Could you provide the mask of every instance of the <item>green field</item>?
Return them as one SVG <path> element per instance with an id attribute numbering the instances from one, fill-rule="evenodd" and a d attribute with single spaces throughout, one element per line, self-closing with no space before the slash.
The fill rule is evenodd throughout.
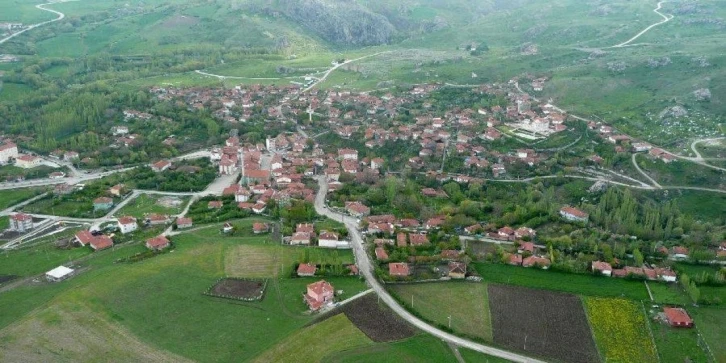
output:
<path id="1" fill-rule="evenodd" d="M 445 283 L 411 284 L 391 285 L 390 289 L 395 293 L 408 309 L 412 310 L 427 320 L 441 326 L 448 326 L 451 316 L 451 329 L 458 334 L 488 341 L 492 341 L 492 331 L 487 289 L 486 284 L 450 282 Z"/>
<path id="2" fill-rule="evenodd" d="M 726 332 L 723 327 L 726 326 L 726 310 L 720 308 L 701 307 L 694 309 L 689 309 L 689 314 L 691 314 L 698 330 L 703 336 L 717 362 L 722 362 L 726 361 L 726 345 L 723 344 L 724 339 L 726 339 Z"/>
<path id="3" fill-rule="evenodd" d="M 382 343 L 371 346 L 349 350 L 325 357 L 322 361 L 329 363 L 341 363 L 345 362 L 368 363 L 394 363 L 403 362 L 407 363 L 422 362 L 449 362 L 453 363 L 457 361 L 447 344 L 432 336 L 426 335 L 418 335 L 403 341 L 388 343 Z"/>
<path id="4" fill-rule="evenodd" d="M 35 196 L 43 192 L 43 189 L 28 188 L 19 189 L 5 190 L 0 191 L 0 209 L 4 209 L 19 203 L 30 198 Z"/>
<path id="5" fill-rule="evenodd" d="M 169 207 L 159 204 L 159 200 L 166 197 L 155 195 L 151 195 L 141 194 L 124 206 L 123 208 L 116 212 L 116 215 L 128 215 L 140 218 L 147 214 L 156 213 L 158 214 L 173 215 L 179 214 L 185 207 L 189 199 L 188 197 L 173 197 L 171 198 L 178 199 L 179 203 L 178 207 Z"/>
<path id="6" fill-rule="evenodd" d="M 641 303 L 622 299 L 602 298 L 588 298 L 584 298 L 584 304 L 597 346 L 603 360 L 607 362 L 658 362 L 658 357 L 646 319 Z"/>
<path id="7" fill-rule="evenodd" d="M 491 356 L 464 348 L 459 348 L 460 353 L 462 357 L 466 363 L 506 363 L 511 361 L 501 358 Z"/>
<path id="8" fill-rule="evenodd" d="M 679 284 L 669 284 L 650 282 L 648 284 L 654 299 L 654 302 L 662 304 L 670 304 L 685 305 L 691 303 L 690 299 L 683 290 Z"/>
<path id="9" fill-rule="evenodd" d="M 546 289 L 582 295 L 610 297 L 623 297 L 636 300 L 647 300 L 648 296 L 644 284 L 640 281 L 633 281 L 589 275 L 582 275 L 549 271 L 508 265 L 484 263 L 474 263 L 475 267 L 485 282 L 491 282 L 516 285 L 534 288 Z"/>
<path id="10" fill-rule="evenodd" d="M 687 361 L 700 362 L 708 361 L 708 355 L 699 345 L 698 331 L 694 329 L 671 328 L 666 322 L 658 321 L 654 321 L 653 317 L 661 311 L 661 307 L 652 307 L 649 312 L 650 321 L 650 325 L 657 348 L 660 362 L 667 363 L 678 363 Z"/>

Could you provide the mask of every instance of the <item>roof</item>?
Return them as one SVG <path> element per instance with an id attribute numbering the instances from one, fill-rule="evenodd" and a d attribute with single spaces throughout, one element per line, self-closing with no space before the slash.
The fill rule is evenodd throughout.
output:
<path id="1" fill-rule="evenodd" d="M 161 235 L 154 237 L 147 240 L 146 242 L 150 247 L 155 248 L 161 247 L 169 243 L 170 242 L 165 236 Z"/>
<path id="2" fill-rule="evenodd" d="M 178 217 L 176 221 L 177 225 L 182 225 L 191 224 L 193 223 L 192 218 L 184 217 Z"/>
<path id="3" fill-rule="evenodd" d="M 586 218 L 590 215 L 585 212 L 579 209 L 573 207 L 567 206 L 563 207 L 559 212 L 568 214 L 574 216 L 578 218 Z"/>
<path id="4" fill-rule="evenodd" d="M 72 273 L 75 270 L 66 267 L 64 266 L 60 266 L 47 272 L 46 273 L 47 276 L 58 279 L 62 278 Z"/>
<path id="5" fill-rule="evenodd" d="M 136 218 L 129 216 L 123 216 L 118 218 L 118 223 L 123 225 L 134 224 L 136 223 Z"/>
<path id="6" fill-rule="evenodd" d="M 685 310 L 681 308 L 671 308 L 667 307 L 663 309 L 666 317 L 671 324 L 678 325 L 692 325 L 693 321 Z"/>
<path id="7" fill-rule="evenodd" d="M 389 274 L 395 276 L 408 276 L 410 272 L 408 264 L 404 263 L 390 263 L 388 264 L 389 270 Z"/>
<path id="8" fill-rule="evenodd" d="M 319 236 L 319 241 L 320 239 L 327 240 L 338 240 L 338 236 L 337 234 L 333 232 L 323 231 Z"/>
<path id="9" fill-rule="evenodd" d="M 307 274 L 311 275 L 315 273 L 317 269 L 318 268 L 314 265 L 307 263 L 305 264 L 300 264 L 297 269 L 297 274 L 299 275 L 303 274 Z"/>
<path id="10" fill-rule="evenodd" d="M 458 273 L 465 274 L 466 272 L 466 264 L 461 262 L 449 262 L 449 273 Z"/>
<path id="11" fill-rule="evenodd" d="M 381 260 L 387 260 L 389 257 L 387 253 L 383 247 L 378 247 L 375 249 L 376 259 Z"/>
<path id="12" fill-rule="evenodd" d="M 16 148 L 17 146 L 17 145 L 11 142 L 9 142 L 2 145 L 0 145 L 0 151 L 4 151 L 9 149 Z"/>
<path id="13" fill-rule="evenodd" d="M 25 221 L 32 220 L 32 216 L 24 213 L 15 213 L 10 216 L 10 219 L 12 219 L 16 221 Z"/>
<path id="14" fill-rule="evenodd" d="M 90 242 L 90 244 L 94 249 L 99 250 L 104 249 L 113 246 L 113 241 L 110 237 L 105 235 L 100 235 L 102 236 L 94 236 L 94 237 Z"/>
<path id="15" fill-rule="evenodd" d="M 593 263 L 592 261 L 592 266 L 593 270 L 602 271 L 612 271 L 612 267 L 609 263 L 601 261 L 594 261 Z"/>
<path id="16" fill-rule="evenodd" d="M 102 204 L 113 203 L 113 199 L 108 197 L 101 197 L 94 199 L 93 203 L 96 204 Z"/>
<path id="17" fill-rule="evenodd" d="M 81 244 L 85 245 L 91 242 L 95 237 L 91 232 L 87 230 L 83 230 L 76 233 L 75 236 Z"/>
<path id="18" fill-rule="evenodd" d="M 328 293 L 333 293 L 334 289 L 332 285 L 328 282 L 324 280 L 321 280 L 307 285 L 308 292 L 309 291 L 311 291 L 318 295 L 321 295 L 327 292 Z"/>
<path id="19" fill-rule="evenodd" d="M 429 242 L 428 238 L 426 234 L 410 234 L 409 237 L 410 243 L 413 245 L 423 245 L 429 243 Z"/>
<path id="20" fill-rule="evenodd" d="M 265 231 L 268 229 L 268 225 L 265 223 L 264 223 L 257 222 L 253 223 L 253 230 L 256 231 Z"/>

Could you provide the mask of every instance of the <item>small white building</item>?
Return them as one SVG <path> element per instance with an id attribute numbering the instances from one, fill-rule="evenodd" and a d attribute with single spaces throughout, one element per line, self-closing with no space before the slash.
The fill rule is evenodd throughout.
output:
<path id="1" fill-rule="evenodd" d="M 0 163 L 4 164 L 8 163 L 10 158 L 14 159 L 18 157 L 18 150 L 17 145 L 11 142 L 0 145 Z"/>
<path id="2" fill-rule="evenodd" d="M 60 266 L 56 268 L 49 271 L 45 274 L 47 280 L 53 282 L 58 282 L 64 280 L 68 278 L 73 274 L 74 270 L 64 266 Z"/>
<path id="3" fill-rule="evenodd" d="M 117 222 L 119 230 L 122 234 L 130 233 L 137 230 L 138 226 L 136 218 L 129 216 L 125 216 L 118 218 Z"/>
<path id="4" fill-rule="evenodd" d="M 21 213 L 13 213 L 9 217 L 10 230 L 22 233 L 26 232 L 33 229 L 33 220 L 32 216 L 27 214 Z"/>
<path id="5" fill-rule="evenodd" d="M 318 238 L 318 244 L 320 247 L 333 248 L 337 248 L 338 242 L 338 235 L 335 233 L 326 231 L 322 231 Z"/>
<path id="6" fill-rule="evenodd" d="M 15 166 L 26 169 L 33 168 L 39 165 L 40 165 L 41 161 L 43 161 L 39 158 L 31 155 L 23 154 L 25 155 L 21 155 L 16 158 Z"/>

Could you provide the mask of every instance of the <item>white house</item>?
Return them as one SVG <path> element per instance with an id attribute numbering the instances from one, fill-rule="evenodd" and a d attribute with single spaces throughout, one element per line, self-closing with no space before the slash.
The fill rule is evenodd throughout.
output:
<path id="1" fill-rule="evenodd" d="M 117 221 L 118 227 L 121 233 L 124 234 L 132 232 L 138 229 L 138 226 L 136 218 L 129 216 L 123 216 L 117 219 Z"/>
<path id="2" fill-rule="evenodd" d="M 18 232 L 23 233 L 32 229 L 33 227 L 33 219 L 30 215 L 22 213 L 16 213 L 10 215 L 9 220 L 10 226 L 10 230 Z"/>
<path id="3" fill-rule="evenodd" d="M 27 155 L 23 154 L 25 155 L 21 155 L 16 158 L 15 166 L 26 169 L 33 168 L 39 165 L 40 165 L 41 161 L 43 161 L 39 158 L 31 155 Z"/>
<path id="4" fill-rule="evenodd" d="M 583 211 L 573 207 L 566 206 L 560 209 L 560 215 L 567 220 L 571 221 L 586 222 L 589 218 L 589 214 Z"/>
<path id="5" fill-rule="evenodd" d="M 73 269 L 68 268 L 64 266 L 60 266 L 56 268 L 49 271 L 45 274 L 47 280 L 53 282 L 58 282 L 66 279 L 71 276 L 74 271 Z"/>
<path id="6" fill-rule="evenodd" d="M 318 244 L 320 247 L 333 248 L 337 248 L 338 242 L 338 235 L 335 233 L 326 231 L 322 231 L 318 238 Z"/>
<path id="7" fill-rule="evenodd" d="M 0 146 L 0 163 L 4 164 L 8 163 L 10 158 L 14 159 L 18 157 L 18 150 L 17 145 L 11 142 L 8 142 Z"/>

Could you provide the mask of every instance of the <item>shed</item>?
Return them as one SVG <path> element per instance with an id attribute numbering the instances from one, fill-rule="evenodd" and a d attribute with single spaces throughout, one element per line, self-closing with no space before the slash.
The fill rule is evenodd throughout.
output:
<path id="1" fill-rule="evenodd" d="M 74 270 L 64 266 L 60 266 L 45 273 L 45 275 L 48 281 L 55 282 L 61 281 L 66 279 L 71 276 Z"/>

